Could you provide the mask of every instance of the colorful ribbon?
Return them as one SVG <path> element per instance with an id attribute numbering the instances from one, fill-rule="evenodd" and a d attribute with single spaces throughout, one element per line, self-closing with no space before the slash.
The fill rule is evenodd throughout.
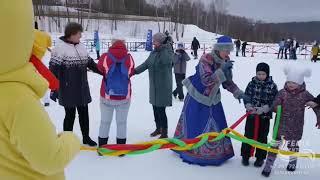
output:
<path id="1" fill-rule="evenodd" d="M 246 138 L 246 137 L 234 130 L 250 113 L 248 113 L 243 116 L 229 128 L 224 129 L 221 133 L 213 132 L 203 134 L 193 139 L 182 139 L 182 140 L 174 138 L 159 139 L 149 142 L 130 145 L 131 144 L 119 145 L 105 145 L 99 148 L 82 147 L 81 150 L 90 151 L 98 151 L 101 155 L 106 156 L 132 155 L 138 155 L 152 152 L 161 149 L 170 149 L 176 151 L 186 151 L 196 149 L 208 142 L 218 141 L 226 137 L 228 137 L 250 145 L 257 148 L 270 152 L 283 155 L 307 158 L 320 158 L 320 154 L 310 153 L 300 153 L 288 151 L 285 151 L 277 149 L 273 149 L 270 144 L 264 144 L 251 139 Z M 281 107 L 278 107 L 277 112 L 276 121 L 273 136 L 273 138 L 277 137 L 277 134 L 281 116 L 280 115 L 282 111 Z"/>

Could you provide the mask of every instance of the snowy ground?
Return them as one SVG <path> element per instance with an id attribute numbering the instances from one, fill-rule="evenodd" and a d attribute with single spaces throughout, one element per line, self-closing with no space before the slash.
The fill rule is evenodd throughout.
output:
<path id="1" fill-rule="evenodd" d="M 225 179 L 246 179 L 251 178 L 264 179 L 260 174 L 262 169 L 258 169 L 251 166 L 247 168 L 241 165 L 240 148 L 241 144 L 237 141 L 233 141 L 236 156 L 220 167 L 201 167 L 184 163 L 172 152 L 168 150 L 162 150 L 148 154 L 121 158 L 115 157 L 99 157 L 95 152 L 81 152 L 66 170 L 66 175 L 68 180 L 107 179 L 126 180 L 133 179 L 146 180 L 181 179 L 188 180 L 195 179 L 208 180 L 224 178 Z M 307 88 L 312 94 L 317 95 L 320 91 L 320 86 L 318 78 L 320 77 L 320 64 L 311 63 L 310 61 L 301 59 L 296 62 L 291 61 L 277 60 L 274 55 L 261 54 L 253 58 L 249 57 L 245 58 L 240 57 L 236 58 L 232 53 L 232 59 L 236 61 L 234 67 L 234 80 L 243 90 L 255 74 L 255 67 L 260 62 L 267 62 L 271 67 L 271 74 L 280 88 L 284 86 L 285 78 L 282 68 L 286 65 L 292 63 L 297 63 L 303 66 L 311 68 L 313 72 L 312 78 L 306 80 Z M 133 97 L 128 119 L 128 143 L 134 143 L 151 140 L 153 139 L 148 136 L 155 128 L 151 106 L 148 102 L 148 73 L 146 72 L 138 76 L 132 78 L 133 89 Z M 287 164 L 285 158 L 278 158 L 276 166 L 270 179 L 288 179 L 292 180 L 299 179 L 319 179 L 320 160 L 299 159 L 298 164 L 298 168 L 295 174 L 288 174 L 285 168 Z M 89 105 L 90 113 L 90 134 L 93 139 L 97 140 L 100 121 L 99 96 L 101 77 L 95 74 L 89 73 L 89 81 L 93 102 Z M 305 118 L 305 128 L 303 141 L 300 144 L 301 151 L 320 153 L 320 148 L 319 143 L 320 131 L 315 128 L 316 117 L 311 110 L 307 110 Z M 234 97 L 223 89 L 222 94 L 222 100 L 229 126 L 245 113 L 243 105 L 233 98 Z M 172 136 L 183 105 L 184 104 L 174 99 L 172 107 L 167 109 L 169 125 L 169 135 Z M 58 131 L 62 131 L 64 112 L 63 108 L 57 104 L 51 103 L 51 106 L 47 110 Z M 148 56 L 147 52 L 132 52 L 136 65 L 140 65 Z M 192 75 L 198 60 L 192 60 L 188 65 L 188 71 L 187 75 Z M 111 128 L 110 139 L 112 144 L 115 142 L 116 127 L 114 121 Z M 78 121 L 75 122 L 75 133 L 81 137 Z M 244 132 L 244 124 L 241 124 L 236 130 L 242 133 Z"/>

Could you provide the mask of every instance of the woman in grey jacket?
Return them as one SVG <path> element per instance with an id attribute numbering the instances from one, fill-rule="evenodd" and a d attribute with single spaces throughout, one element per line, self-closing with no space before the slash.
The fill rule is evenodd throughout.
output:
<path id="1" fill-rule="evenodd" d="M 173 92 L 173 96 L 176 98 L 178 95 L 179 100 L 182 101 L 184 100 L 183 86 L 182 81 L 185 79 L 186 75 L 187 61 L 191 60 L 190 59 L 189 55 L 185 52 L 184 45 L 183 43 L 178 43 L 177 48 L 177 49 L 174 55 L 173 64 L 176 82 L 176 88 Z"/>

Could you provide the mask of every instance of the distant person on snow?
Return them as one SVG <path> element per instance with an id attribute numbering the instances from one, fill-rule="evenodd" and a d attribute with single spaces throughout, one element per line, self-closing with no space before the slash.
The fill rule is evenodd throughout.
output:
<path id="1" fill-rule="evenodd" d="M 235 41 L 236 49 L 236 56 L 239 56 L 239 54 L 241 46 L 241 40 L 239 39 Z"/>
<path id="2" fill-rule="evenodd" d="M 181 101 L 185 100 L 184 99 L 183 86 L 182 81 L 185 79 L 186 75 L 187 61 L 191 60 L 190 59 L 189 55 L 185 52 L 184 45 L 183 43 L 178 43 L 178 46 L 176 51 L 174 55 L 173 64 L 176 83 L 177 88 L 173 91 L 173 95 L 176 99 L 177 95 L 179 99 Z"/>
<path id="3" fill-rule="evenodd" d="M 285 47 L 285 41 L 283 38 L 279 43 L 279 48 L 278 57 L 276 58 L 280 59 L 278 58 L 283 59 L 283 55 Z M 281 58 L 280 56 L 281 53 Z"/>
<path id="4" fill-rule="evenodd" d="M 290 59 L 296 60 L 297 58 L 297 50 L 300 46 L 298 41 L 295 39 L 294 39 L 291 44 L 291 49 L 290 47 L 291 51 L 291 58 Z"/>
<path id="5" fill-rule="evenodd" d="M 285 59 L 288 59 L 288 50 L 290 54 L 290 47 L 291 39 L 288 39 L 285 41 L 284 50 Z"/>
<path id="6" fill-rule="evenodd" d="M 243 41 L 242 48 L 242 56 L 245 57 L 246 57 L 246 46 L 249 45 L 251 44 L 249 44 L 245 41 L 244 43 Z"/>
<path id="7" fill-rule="evenodd" d="M 198 53 L 197 52 L 199 48 L 200 50 L 200 44 L 196 37 L 193 38 L 195 39 L 193 39 L 191 47 L 193 51 L 194 59 L 197 59 L 198 57 Z"/>
<path id="8" fill-rule="evenodd" d="M 172 37 L 170 35 L 167 29 L 165 33 L 166 37 L 166 41 L 165 39 L 164 44 L 169 43 L 171 45 L 172 49 L 173 50 L 174 50 L 173 46 L 174 42 Z"/>
<path id="9" fill-rule="evenodd" d="M 320 51 L 319 46 L 318 42 L 317 42 L 313 45 L 312 50 L 312 57 L 311 61 L 314 62 L 316 62 L 318 59 L 319 49 Z"/>
<path id="10" fill-rule="evenodd" d="M 94 46 L 96 51 L 97 57 L 97 59 L 100 59 L 100 48 L 101 50 L 100 45 L 100 41 L 99 34 L 98 30 L 95 30 L 94 33 Z"/>

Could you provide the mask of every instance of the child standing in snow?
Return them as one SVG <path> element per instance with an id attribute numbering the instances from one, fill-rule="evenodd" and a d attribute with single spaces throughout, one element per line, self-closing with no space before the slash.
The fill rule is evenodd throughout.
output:
<path id="1" fill-rule="evenodd" d="M 129 53 L 123 40 L 113 40 L 112 45 L 109 49 L 108 53 L 103 54 L 99 60 L 98 67 L 101 72 L 103 72 L 104 76 L 102 81 L 100 93 L 101 97 L 100 103 L 101 117 L 101 122 L 100 126 L 98 142 L 100 147 L 108 143 L 109 133 L 114 111 L 116 112 L 117 132 L 117 144 L 126 144 L 127 132 L 127 118 L 130 105 L 131 95 L 131 86 L 130 77 L 134 70 L 134 62 L 132 57 Z"/>
<path id="2" fill-rule="evenodd" d="M 173 65 L 174 67 L 174 71 L 176 82 L 176 83 L 177 88 L 173 91 L 173 95 L 176 99 L 177 95 L 178 95 L 179 100 L 182 101 L 184 100 L 183 86 L 182 81 L 184 80 L 186 76 L 186 72 L 187 62 L 188 60 L 189 62 L 190 58 L 186 52 L 185 52 L 183 43 L 178 43 L 177 49 L 174 55 Z"/>
<path id="3" fill-rule="evenodd" d="M 254 129 L 258 128 L 258 142 L 266 144 L 269 131 L 270 121 L 272 117 L 272 113 L 270 108 L 278 92 L 277 86 L 272 79 L 270 75 L 270 68 L 268 64 L 264 63 L 257 64 L 256 75 L 248 85 L 246 89 L 245 94 L 249 97 L 249 101 L 245 101 L 245 106 L 247 111 L 252 113 L 247 119 L 245 129 L 245 136 L 250 139 L 254 139 Z M 251 153 L 253 147 L 243 142 L 241 150 L 242 162 L 243 166 L 248 166 Z M 261 149 L 257 149 L 255 154 L 256 160 L 254 164 L 255 167 L 261 167 L 266 159 L 267 152 Z M 259 115 L 259 123 L 258 127 L 255 127 L 255 117 Z"/>
<path id="4" fill-rule="evenodd" d="M 304 77 L 311 77 L 311 70 L 306 70 L 302 71 L 296 68 L 286 68 L 285 72 L 287 79 L 284 89 L 280 90 L 277 96 L 273 106 L 276 109 L 277 106 L 281 105 L 283 110 L 282 112 L 280 124 L 278 131 L 277 140 L 278 142 L 274 143 L 274 148 L 279 148 L 281 143 L 280 140 L 285 139 L 288 144 L 287 145 L 288 149 L 293 152 L 299 152 L 299 147 L 297 142 L 301 140 L 303 132 L 305 107 L 306 103 L 313 100 L 315 98 L 306 90 L 306 86 L 304 82 Z M 262 173 L 262 176 L 269 177 L 273 166 L 276 159 L 277 154 L 273 153 L 268 153 L 266 164 Z M 295 171 L 297 162 L 297 157 L 290 157 L 290 160 L 286 170 L 291 171 Z M 319 129 L 320 125 L 320 108 L 313 108 L 317 116 L 317 123 L 316 125 Z"/>

